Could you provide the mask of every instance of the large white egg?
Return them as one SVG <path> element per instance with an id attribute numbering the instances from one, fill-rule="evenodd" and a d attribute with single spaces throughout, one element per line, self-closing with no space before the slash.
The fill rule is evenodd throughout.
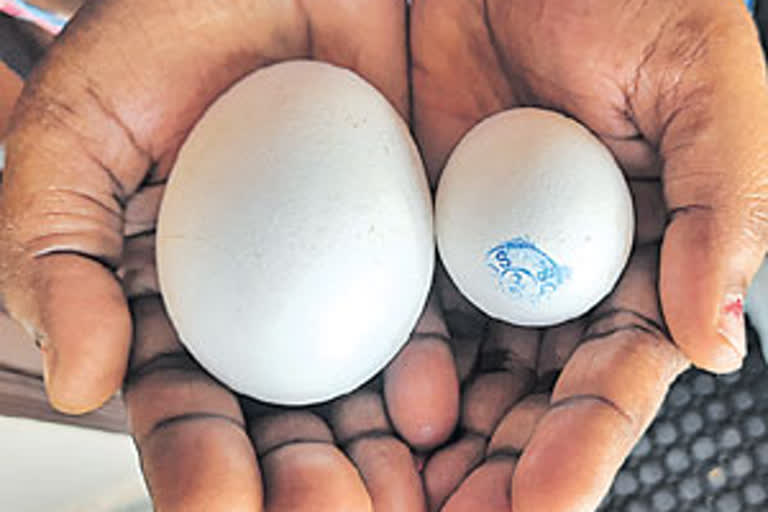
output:
<path id="1" fill-rule="evenodd" d="M 431 202 L 422 163 L 406 124 L 382 94 L 356 74 L 328 64 L 294 60 L 262 69 L 241 80 L 212 105 L 190 134 L 176 162 L 162 202 L 157 231 L 157 261 L 160 284 L 167 311 L 185 346 L 210 373 L 237 391 L 272 403 L 303 404 L 326 400 L 354 389 L 381 370 L 405 343 L 422 310 L 430 287 L 434 258 Z"/>
<path id="2" fill-rule="evenodd" d="M 610 151 L 582 125 L 560 114 L 542 109 L 520 108 L 499 113 L 484 120 L 469 131 L 452 153 L 441 176 L 436 199 L 436 229 L 439 252 L 446 269 L 461 292 L 478 307 L 492 317 L 518 325 L 539 326 L 557 324 L 585 313 L 611 291 L 626 264 L 631 248 L 634 231 L 632 200 L 625 180 Z"/>

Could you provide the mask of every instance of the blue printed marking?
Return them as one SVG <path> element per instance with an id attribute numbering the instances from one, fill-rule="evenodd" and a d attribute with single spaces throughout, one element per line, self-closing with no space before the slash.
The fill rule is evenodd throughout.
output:
<path id="1" fill-rule="evenodd" d="M 566 267 L 558 265 L 555 261 L 533 243 L 523 237 L 517 237 L 491 248 L 486 254 L 485 262 L 494 274 L 500 287 L 506 292 L 516 297 L 535 301 L 548 296 L 556 290 L 570 276 L 570 270 Z"/>

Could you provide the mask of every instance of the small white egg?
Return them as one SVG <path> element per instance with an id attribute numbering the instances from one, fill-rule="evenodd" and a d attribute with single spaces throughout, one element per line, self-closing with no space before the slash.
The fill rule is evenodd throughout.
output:
<path id="1" fill-rule="evenodd" d="M 353 390 L 380 371 L 405 343 L 422 310 L 431 284 L 434 256 L 431 202 L 422 162 L 405 123 L 383 95 L 356 74 L 328 64 L 294 60 L 259 70 L 237 83 L 211 106 L 190 134 L 176 162 L 162 202 L 157 231 L 157 263 L 162 294 L 169 315 L 183 343 L 203 367 L 234 390 L 264 401 L 296 405 L 322 401 Z"/>
<path id="2" fill-rule="evenodd" d="M 610 151 L 582 125 L 558 113 L 534 108 L 520 108 L 499 113 L 484 120 L 470 130 L 451 154 L 440 179 L 435 210 L 438 249 L 447 271 L 461 292 L 473 303 L 491 317 L 524 326 L 543 326 L 555 324 L 580 316 L 595 305 L 612 290 L 628 259 L 634 234 L 634 215 L 628 186 Z"/>

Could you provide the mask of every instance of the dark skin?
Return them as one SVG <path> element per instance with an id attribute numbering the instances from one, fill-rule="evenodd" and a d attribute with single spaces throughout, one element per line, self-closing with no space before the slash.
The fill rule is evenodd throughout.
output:
<path id="1" fill-rule="evenodd" d="M 433 183 L 437 183 L 447 157 L 462 135 L 485 116 L 518 106 L 537 106 L 561 111 L 588 126 L 611 150 L 627 176 L 634 197 L 637 223 L 635 248 L 628 267 L 614 292 L 589 314 L 568 324 L 536 333 L 492 323 L 479 350 L 490 355 L 490 372 L 481 372 L 462 394 L 462 441 L 443 450 L 464 461 L 463 466 L 452 459 L 429 503 L 441 503 L 447 491 L 458 487 L 444 510 L 471 510 L 490 500 L 489 489 L 494 490 L 497 506 L 481 510 L 548 511 L 594 510 L 622 462 L 653 418 L 672 380 L 690 364 L 725 373 L 740 367 L 743 348 L 743 323 L 736 322 L 742 337 L 724 336 L 730 293 L 743 291 L 765 255 L 766 141 L 768 137 L 764 69 L 755 34 L 741 6 L 721 2 L 499 1 L 423 0 L 414 4 L 412 23 L 414 126 Z M 460 334 L 468 320 L 480 318 L 445 278 L 436 282 L 450 328 L 454 314 L 463 320 L 452 330 Z M 484 445 L 487 461 L 464 479 L 477 460 L 466 455 L 470 444 L 475 458 Z M 431 466 L 424 471 L 429 492 Z M 530 398 L 543 389 L 547 398 Z"/>
<path id="2" fill-rule="evenodd" d="M 158 511 L 421 510 L 592 511 L 634 443 L 652 419 L 671 381 L 691 363 L 717 371 L 731 371 L 741 364 L 737 337 L 724 337 L 720 319 L 724 297 L 743 290 L 765 254 L 768 144 L 768 101 L 760 52 L 743 6 L 721 1 L 686 2 L 524 1 L 416 0 L 410 16 L 411 83 L 407 67 L 406 5 L 394 1 L 255 2 L 169 2 L 104 0 L 88 5 L 54 47 L 23 95 L 11 135 L 3 201 L 2 287 L 8 310 L 37 338 L 46 359 L 46 385 L 53 405 L 72 414 L 94 409 L 123 385 L 143 468 Z M 532 104 L 565 112 L 592 129 L 611 148 L 629 178 L 638 211 L 636 249 L 617 289 L 587 317 L 543 331 L 521 329 L 487 319 L 462 298 L 442 271 L 437 271 L 433 296 L 411 340 L 382 375 L 363 389 L 317 408 L 284 410 L 240 399 L 199 369 L 183 350 L 160 304 L 153 260 L 153 227 L 164 184 L 180 144 L 205 108 L 231 83 L 262 65 L 294 58 L 315 58 L 352 69 L 374 84 L 412 124 L 434 185 L 450 150 L 473 124 L 496 111 Z"/>

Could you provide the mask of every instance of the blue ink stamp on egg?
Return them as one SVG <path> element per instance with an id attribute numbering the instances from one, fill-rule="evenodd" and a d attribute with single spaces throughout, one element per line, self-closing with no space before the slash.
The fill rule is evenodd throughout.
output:
<path id="1" fill-rule="evenodd" d="M 547 297 L 563 284 L 570 274 L 570 270 L 566 267 L 558 265 L 552 258 L 525 237 L 517 237 L 500 244 L 487 251 L 485 261 L 495 276 L 500 287 L 507 293 L 518 298 L 522 298 L 535 301 Z"/>

